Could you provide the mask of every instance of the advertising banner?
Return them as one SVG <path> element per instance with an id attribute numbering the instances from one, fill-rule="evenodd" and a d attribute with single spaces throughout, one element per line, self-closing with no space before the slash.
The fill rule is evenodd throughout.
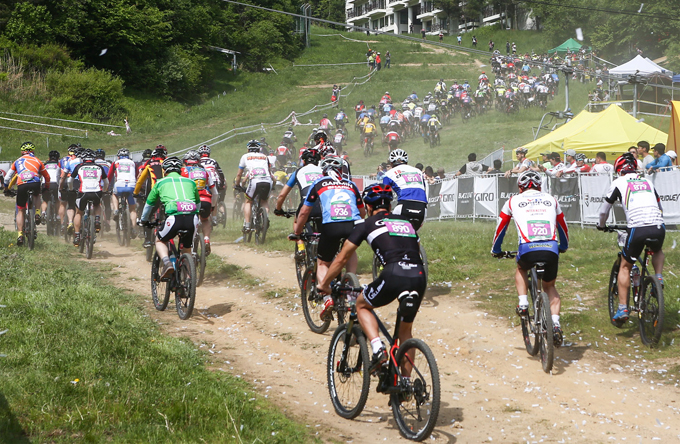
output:
<path id="1" fill-rule="evenodd" d="M 458 196 L 458 200 L 456 206 L 456 215 L 460 218 L 470 218 L 474 217 L 475 213 L 474 188 L 474 177 L 462 177 L 457 180 L 458 184 L 458 188 L 457 192 Z"/>
<path id="2" fill-rule="evenodd" d="M 579 179 L 576 175 L 575 177 L 570 177 L 550 178 L 550 192 L 557 200 L 563 212 L 567 222 L 581 223 L 579 184 Z"/>
<path id="3" fill-rule="evenodd" d="M 599 212 L 601 204 L 604 202 L 604 197 L 610 186 L 611 182 L 611 176 L 607 174 L 582 174 L 580 177 L 581 206 L 582 222 L 590 224 L 597 224 L 599 221 Z M 612 224 L 614 219 L 612 214 L 607 223 Z"/>
<path id="4" fill-rule="evenodd" d="M 508 177 L 499 176 L 497 179 L 498 196 L 497 203 L 497 214 L 499 214 L 506 202 L 514 195 L 518 194 L 519 192 L 517 185 L 517 177 Z"/>
<path id="5" fill-rule="evenodd" d="M 440 216 L 443 218 L 450 218 L 456 216 L 458 180 L 449 180 L 442 183 L 440 193 Z"/>
<path id="6" fill-rule="evenodd" d="M 486 217 L 493 218 L 497 217 L 497 183 L 496 185 L 497 176 L 490 176 L 486 177 L 482 176 L 474 176 L 474 195 L 475 205 L 474 209 L 475 213 L 475 217 Z"/>
<path id="7" fill-rule="evenodd" d="M 653 183 L 659 196 L 663 210 L 664 221 L 668 224 L 680 224 L 680 170 L 675 169 L 668 171 L 661 171 L 647 176 Z"/>
<path id="8" fill-rule="evenodd" d="M 426 190 L 428 199 L 427 214 L 427 219 L 438 219 L 440 216 L 440 192 L 442 185 L 441 181 L 437 181 L 433 184 L 426 183 Z"/>

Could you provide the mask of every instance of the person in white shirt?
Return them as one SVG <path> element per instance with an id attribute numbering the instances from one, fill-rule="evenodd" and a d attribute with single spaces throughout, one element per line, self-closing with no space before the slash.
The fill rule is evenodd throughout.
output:
<path id="1" fill-rule="evenodd" d="M 577 153 L 572 149 L 568 149 L 565 153 L 565 159 L 564 168 L 556 173 L 556 177 L 560 177 L 565 174 L 574 173 L 577 171 L 577 165 L 575 157 Z"/>
<path id="2" fill-rule="evenodd" d="M 611 174 L 613 171 L 613 166 L 606 161 L 606 153 L 602 152 L 597 152 L 595 162 L 591 170 L 592 173 L 605 174 Z"/>
<path id="3" fill-rule="evenodd" d="M 560 155 L 556 152 L 552 152 L 548 157 L 552 166 L 547 169 L 541 165 L 539 165 L 539 170 L 545 172 L 548 176 L 553 177 L 558 177 L 557 174 L 563 170 L 565 166 L 561 161 Z"/>
<path id="4" fill-rule="evenodd" d="M 529 169 L 536 169 L 536 165 L 532 160 L 525 158 L 528 151 L 525 147 L 518 147 L 515 151 L 518 162 L 516 166 L 510 170 L 505 173 L 505 177 L 508 177 L 512 174 L 520 174 Z"/>
<path id="5" fill-rule="evenodd" d="M 642 168 L 647 169 L 648 164 L 654 161 L 654 157 L 649 153 L 650 145 L 647 141 L 639 141 L 637 145 L 638 151 L 638 158 L 642 160 Z"/>
<path id="6" fill-rule="evenodd" d="M 245 192 L 246 198 L 244 205 L 244 225 L 243 229 L 244 233 L 251 230 L 250 222 L 253 199 L 259 199 L 261 207 L 265 210 L 266 215 L 269 209 L 268 200 L 274 179 L 271 170 L 269 161 L 266 155 L 260 152 L 260 144 L 257 140 L 252 140 L 247 143 L 248 152 L 242 156 L 239 164 L 239 168 L 234 182 L 239 185 L 245 169 L 250 180 L 247 188 Z"/>

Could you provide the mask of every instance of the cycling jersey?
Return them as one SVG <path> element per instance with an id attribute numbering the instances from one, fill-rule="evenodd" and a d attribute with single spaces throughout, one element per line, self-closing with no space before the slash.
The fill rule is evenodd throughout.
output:
<path id="1" fill-rule="evenodd" d="M 114 175 L 116 177 L 114 188 L 129 188 L 136 184 L 137 172 L 136 166 L 134 161 L 128 158 L 123 158 L 115 161 L 109 170 L 107 178 L 108 177 L 109 182 L 113 182 Z"/>
<path id="2" fill-rule="evenodd" d="M 344 135 L 341 133 L 337 133 L 334 137 L 334 141 L 333 139 L 334 144 L 343 144 L 345 139 Z"/>
<path id="3" fill-rule="evenodd" d="M 419 251 L 420 247 L 417 233 L 409 221 L 403 216 L 382 211 L 356 223 L 354 229 L 347 240 L 358 247 L 363 241 L 367 241 L 378 257 L 382 264 L 402 263 L 412 265 L 422 265 Z"/>
<path id="4" fill-rule="evenodd" d="M 603 212 L 606 208 L 606 214 L 617 199 L 621 202 L 625 212 L 627 220 L 627 226 L 630 228 L 654 225 L 663 225 L 664 223 L 659 197 L 653 185 L 648 179 L 639 176 L 635 173 L 630 173 L 618 178 L 614 180 L 605 196 L 605 202 L 601 210 L 601 221 Z"/>
<path id="5" fill-rule="evenodd" d="M 386 172 L 383 178 L 383 184 L 390 185 L 397 195 L 398 201 L 410 201 L 427 202 L 427 196 L 425 190 L 425 186 L 422 172 L 417 168 L 404 164 L 394 167 Z"/>
<path id="6" fill-rule="evenodd" d="M 435 117 L 431 117 L 427 122 L 429 126 L 441 127 L 441 124 L 439 120 Z"/>
<path id="7" fill-rule="evenodd" d="M 336 114 L 335 119 L 336 122 L 341 122 L 347 119 L 347 117 L 345 113 L 339 112 L 341 113 Z"/>
<path id="8" fill-rule="evenodd" d="M 283 145 L 282 145 L 278 147 L 276 152 L 278 156 L 285 156 L 290 154 L 290 151 L 287 146 Z"/>
<path id="9" fill-rule="evenodd" d="M 368 122 L 370 123 L 366 123 L 364 127 L 364 133 L 368 135 L 368 134 L 372 134 L 376 129 L 376 126 L 372 123 Z"/>
<path id="10" fill-rule="evenodd" d="M 147 199 L 145 208 L 142 216 L 142 220 L 147 220 L 154 206 L 160 201 L 163 205 L 167 216 L 180 215 L 197 214 L 199 210 L 200 198 L 196 184 L 194 181 L 188 178 L 182 177 L 178 173 L 172 172 L 165 177 L 159 180 L 151 190 Z"/>
<path id="11" fill-rule="evenodd" d="M 400 137 L 399 134 L 395 131 L 391 131 L 385 134 L 385 139 L 388 141 L 399 141 Z"/>
<path id="12" fill-rule="evenodd" d="M 248 177 L 252 183 L 266 182 L 272 184 L 272 179 L 268 159 L 264 154 L 258 153 L 252 153 L 250 152 L 243 155 L 239 163 L 239 168 L 242 170 L 247 170 Z"/>
<path id="13" fill-rule="evenodd" d="M 17 177 L 17 185 L 32 183 L 41 183 L 41 175 L 45 180 L 45 184 L 49 185 L 50 177 L 44 165 L 33 153 L 29 153 L 22 156 L 14 162 L 12 164 L 5 179 L 5 187 L 9 184 L 15 173 Z"/>
<path id="14" fill-rule="evenodd" d="M 78 187 L 77 191 L 79 194 L 90 193 L 98 193 L 102 191 L 104 183 L 107 179 L 103 166 L 95 163 L 79 163 L 74 169 L 71 174 L 74 181 L 78 180 Z"/>
<path id="15" fill-rule="evenodd" d="M 134 194 L 139 194 L 143 186 L 146 184 L 147 178 L 151 179 L 150 180 L 151 189 L 164 175 L 162 165 L 163 159 L 158 157 L 153 157 L 147 161 L 138 177 L 136 185 L 134 190 Z"/>
<path id="16" fill-rule="evenodd" d="M 218 187 L 222 187 L 226 185 L 225 177 L 222 170 L 217 161 L 209 157 L 201 157 L 200 163 L 213 177 L 214 184 Z"/>
<path id="17" fill-rule="evenodd" d="M 557 240 L 559 234 L 559 251 L 566 251 L 568 247 L 568 229 L 561 209 L 556 199 L 550 195 L 537 190 L 530 189 L 512 197 L 504 205 L 499 217 L 493 242 L 492 253 L 502 253 L 501 246 L 511 218 L 513 218 L 518 232 L 519 244 L 517 258 L 520 259 L 523 254 L 534 251 L 551 251 L 558 254 L 558 244 Z"/>
<path id="18" fill-rule="evenodd" d="M 320 122 L 319 128 L 323 129 L 327 129 L 332 128 L 332 125 L 329 119 L 327 118 L 323 118 Z"/>
<path id="19" fill-rule="evenodd" d="M 61 173 L 61 169 L 58 161 L 49 161 L 44 164 L 46 170 L 49 176 L 49 181 L 46 181 L 50 187 L 55 188 L 58 186 L 59 180 Z"/>
<path id="20" fill-rule="evenodd" d="M 321 168 L 316 165 L 310 163 L 298 169 L 290 175 L 286 185 L 293 188 L 297 184 L 300 191 L 300 195 L 304 199 L 307 195 L 310 188 L 316 180 L 320 179 L 323 175 Z"/>
<path id="21" fill-rule="evenodd" d="M 608 163 L 597 163 L 592 166 L 591 171 L 593 173 L 608 173 L 606 174 L 613 172 L 614 169 L 612 165 Z"/>
<path id="22" fill-rule="evenodd" d="M 181 172 L 181 176 L 188 178 L 194 181 L 198 190 L 201 202 L 207 202 L 208 204 L 212 204 L 214 193 L 216 193 L 213 177 L 200 165 L 189 165 L 182 168 Z"/>
<path id="23" fill-rule="evenodd" d="M 105 173 L 107 177 L 111 166 L 111 163 L 108 161 L 104 159 L 96 159 L 95 162 L 97 164 L 103 167 Z"/>
<path id="24" fill-rule="evenodd" d="M 324 176 L 316 181 L 310 189 L 303 205 L 313 207 L 317 200 L 321 202 L 323 224 L 344 222 L 360 220 L 361 218 L 359 211 L 364 205 L 359 191 L 354 183 L 344 179 L 337 181 L 328 176 Z"/>

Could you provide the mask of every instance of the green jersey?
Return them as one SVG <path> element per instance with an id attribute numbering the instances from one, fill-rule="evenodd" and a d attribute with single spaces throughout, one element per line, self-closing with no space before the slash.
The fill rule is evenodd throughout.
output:
<path id="1" fill-rule="evenodd" d="M 150 206 L 154 206 L 159 200 L 163 205 L 167 216 L 173 215 L 194 214 L 198 213 L 200 206 L 200 198 L 196 184 L 193 180 L 181 176 L 178 173 L 172 172 L 156 182 L 148 196 L 146 203 Z"/>

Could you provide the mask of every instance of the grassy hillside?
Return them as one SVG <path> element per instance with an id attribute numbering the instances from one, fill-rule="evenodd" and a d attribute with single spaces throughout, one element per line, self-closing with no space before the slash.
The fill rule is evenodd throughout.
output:
<path id="1" fill-rule="evenodd" d="M 329 103 L 332 83 L 347 85 L 353 77 L 365 76 L 368 72 L 366 65 L 354 65 L 319 67 L 296 67 L 284 60 L 272 64 L 278 73 L 218 73 L 213 80 L 215 91 L 223 91 L 200 104 L 191 106 L 130 91 L 126 91 L 126 103 L 133 132 L 130 136 L 112 137 L 97 133 L 82 143 L 93 148 L 103 148 L 112 152 L 124 146 L 134 150 L 149 148 L 161 142 L 172 151 L 186 148 L 240 126 L 279 121 L 292 111 L 305 112 L 315 105 Z M 341 33 L 359 43 L 336 36 L 323 37 L 319 34 L 337 34 L 337 32 L 315 27 L 311 45 L 294 64 L 364 62 L 367 45 L 385 54 L 388 49 L 392 55 L 392 68 L 378 73 L 368 82 L 353 89 L 349 97 L 340 101 L 348 112 L 361 98 L 367 103 L 376 103 L 387 89 L 396 101 L 414 90 L 421 96 L 432 89 L 439 78 L 443 78 L 450 84 L 452 79 L 473 81 L 488 62 L 488 57 L 463 52 L 466 45 L 470 47 L 470 36 L 465 36 L 460 53 L 385 36 L 369 36 L 359 33 Z M 503 146 L 513 148 L 533 139 L 531 127 L 537 125 L 543 112 L 530 108 L 510 117 L 493 111 L 464 125 L 458 118 L 442 132 L 442 145 L 434 150 L 426 149 L 419 140 L 411 140 L 404 145 L 414 161 L 450 170 L 463 162 L 469 152 L 486 153 Z M 540 33 L 529 32 L 484 30 L 478 33 L 479 46 L 484 48 L 490 37 L 497 42 L 497 48 L 507 40 L 518 42 L 518 50 L 543 51 L 553 46 L 551 42 L 543 41 Z M 1 159 L 15 158 L 15 149 L 23 140 L 32 139 L 38 146 L 42 155 L 47 152 L 45 136 L 3 130 L 0 134 Z M 229 170 L 234 170 L 246 140 L 262 134 L 245 135 L 214 146 L 215 157 Z M 365 160 L 360 153 L 357 137 L 350 133 L 349 153 L 353 157 L 355 174 L 373 172 L 386 153 Z M 571 108 L 578 111 L 585 105 L 588 85 L 572 84 Z M 50 137 L 50 148 L 64 148 L 76 139 Z M 559 95 L 548 109 L 564 109 L 563 94 Z M 282 130 L 265 134 L 270 142 L 279 142 Z M 305 123 L 310 120 L 317 123 L 322 115 L 320 111 L 299 120 Z M 446 37 L 445 41 L 452 44 L 456 37 Z M 300 136 L 310 127 L 297 130 Z"/>

